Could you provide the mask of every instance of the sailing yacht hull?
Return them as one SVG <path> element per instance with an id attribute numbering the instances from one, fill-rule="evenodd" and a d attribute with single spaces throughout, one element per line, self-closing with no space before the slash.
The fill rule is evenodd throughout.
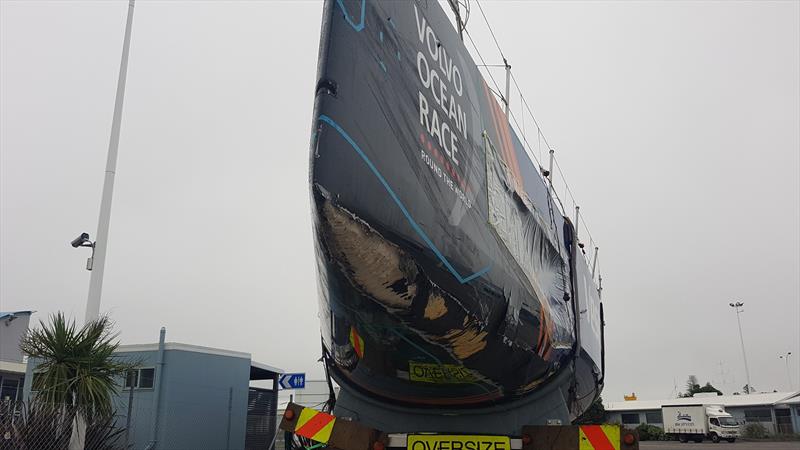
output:
<path id="1" fill-rule="evenodd" d="M 599 393 L 602 383 L 602 325 L 598 291 L 575 239 L 572 225 L 554 202 L 543 179 L 438 2 L 388 2 L 328 0 L 324 12 L 310 154 L 310 178 L 323 346 L 327 364 L 343 390 L 368 398 L 414 408 L 471 408 L 519 402 L 547 389 L 565 391 L 564 404 L 571 418 L 581 413 Z"/>

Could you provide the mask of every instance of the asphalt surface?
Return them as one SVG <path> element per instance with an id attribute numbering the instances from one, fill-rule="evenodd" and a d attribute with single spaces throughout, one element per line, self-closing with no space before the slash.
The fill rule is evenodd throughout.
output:
<path id="1" fill-rule="evenodd" d="M 696 443 L 665 442 L 653 441 L 648 441 L 640 442 L 640 449 L 643 450 L 742 450 L 800 450 L 800 441 L 784 442 L 762 442 L 742 441 L 738 440 L 734 443 L 722 442 L 715 444 L 710 442 Z"/>

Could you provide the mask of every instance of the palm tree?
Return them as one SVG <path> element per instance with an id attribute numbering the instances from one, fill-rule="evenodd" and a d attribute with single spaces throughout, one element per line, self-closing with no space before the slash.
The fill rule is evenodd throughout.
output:
<path id="1" fill-rule="evenodd" d="M 118 381 L 137 364 L 116 359 L 114 353 L 119 344 L 116 340 L 118 334 L 113 331 L 113 324 L 108 317 L 102 317 L 86 324 L 78 330 L 73 320 L 67 320 L 61 312 L 51 315 L 49 322 L 40 321 L 40 327 L 28 330 L 21 340 L 20 349 L 37 363 L 34 370 L 32 389 L 35 393 L 35 401 L 40 406 L 75 415 L 73 439 L 84 440 L 86 424 L 95 420 L 110 417 L 113 413 L 112 397 L 119 387 Z"/>

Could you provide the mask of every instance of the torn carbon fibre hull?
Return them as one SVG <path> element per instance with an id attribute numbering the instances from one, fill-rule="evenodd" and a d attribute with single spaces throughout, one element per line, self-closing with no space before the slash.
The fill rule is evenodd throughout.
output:
<path id="1" fill-rule="evenodd" d="M 599 392 L 603 368 L 595 345 L 585 352 L 580 344 L 584 319 L 576 320 L 579 303 L 575 282 L 586 266 L 572 238 L 572 226 L 553 203 L 546 186 L 437 2 L 383 2 L 336 0 L 325 3 L 310 163 L 310 180 L 319 281 L 321 321 L 326 360 L 341 388 L 378 401 L 414 407 L 453 409 L 519 404 L 546 391 L 558 392 L 569 417 L 556 417 L 565 421 L 581 413 Z M 600 340 L 600 334 L 586 333 L 586 339 Z M 576 253 L 584 265 L 575 265 Z"/>
<path id="2" fill-rule="evenodd" d="M 318 262 L 324 270 L 323 306 L 331 309 L 331 355 L 340 373 L 364 390 L 385 398 L 412 404 L 445 405 L 473 404 L 499 400 L 510 394 L 522 394 L 558 367 L 549 366 L 543 356 L 552 352 L 552 343 L 543 336 L 546 324 L 537 319 L 543 315 L 530 313 L 514 321 L 517 346 L 506 334 L 510 329 L 507 319 L 508 293 L 479 279 L 449 291 L 436 283 L 435 279 L 450 277 L 425 256 L 424 249 L 408 245 L 397 238 L 389 238 L 390 231 L 374 227 L 341 205 L 334 205 L 330 199 L 317 193 L 319 247 Z"/>

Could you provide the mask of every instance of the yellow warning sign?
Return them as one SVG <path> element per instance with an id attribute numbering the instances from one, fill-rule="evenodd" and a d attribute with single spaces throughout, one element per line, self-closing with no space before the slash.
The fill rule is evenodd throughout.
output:
<path id="1" fill-rule="evenodd" d="M 329 439 L 336 420 L 334 416 L 314 410 L 310 408 L 304 408 L 301 412 L 296 426 L 294 431 L 297 435 L 305 437 L 318 442 L 327 443 Z"/>
<path id="2" fill-rule="evenodd" d="M 617 425 L 584 425 L 579 427 L 579 440 L 580 438 L 579 450 L 620 450 L 620 427 Z"/>
<path id="3" fill-rule="evenodd" d="M 407 442 L 407 450 L 511 450 L 510 438 L 506 436 L 477 436 L 463 435 L 409 435 Z"/>
<path id="4" fill-rule="evenodd" d="M 472 383 L 476 381 L 474 376 L 466 367 L 447 364 L 435 364 L 421 363 L 409 361 L 409 376 L 411 381 L 448 384 L 457 384 Z"/>

